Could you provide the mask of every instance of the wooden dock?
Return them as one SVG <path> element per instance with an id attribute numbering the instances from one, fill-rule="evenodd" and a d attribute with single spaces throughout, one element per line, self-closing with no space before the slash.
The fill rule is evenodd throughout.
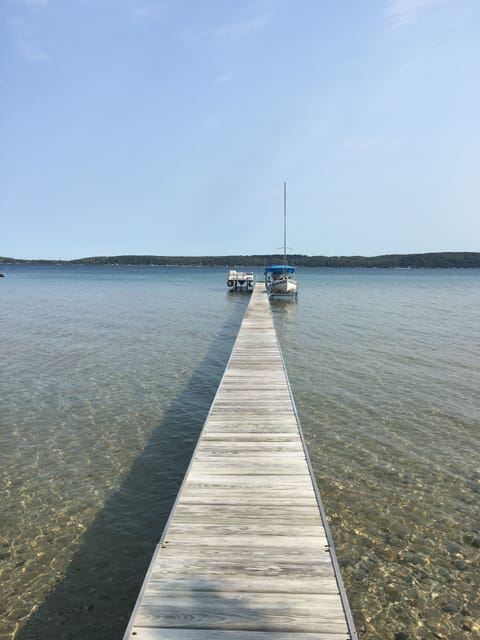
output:
<path id="1" fill-rule="evenodd" d="M 124 639 L 155 640 L 356 640 L 357 636 L 344 590 L 323 508 L 314 479 L 275 331 L 269 302 L 263 284 L 256 284 L 229 361 L 175 504 L 151 563 Z"/>

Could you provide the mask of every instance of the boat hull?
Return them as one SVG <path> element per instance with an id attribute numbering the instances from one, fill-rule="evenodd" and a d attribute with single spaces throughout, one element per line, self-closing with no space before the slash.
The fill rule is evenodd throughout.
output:
<path id="1" fill-rule="evenodd" d="M 297 283 L 295 280 L 288 278 L 273 281 L 270 286 L 270 295 L 295 295 L 297 292 Z"/>

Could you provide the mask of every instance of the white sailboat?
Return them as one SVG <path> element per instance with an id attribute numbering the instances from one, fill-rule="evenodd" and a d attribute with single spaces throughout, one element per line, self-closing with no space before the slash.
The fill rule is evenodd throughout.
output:
<path id="1" fill-rule="evenodd" d="M 292 277 L 295 271 L 295 267 L 287 264 L 286 253 L 286 182 L 284 182 L 284 234 L 283 261 L 283 265 L 273 265 L 265 268 L 265 285 L 270 298 L 294 298 L 296 301 L 298 294 L 298 285 L 296 280 Z"/>

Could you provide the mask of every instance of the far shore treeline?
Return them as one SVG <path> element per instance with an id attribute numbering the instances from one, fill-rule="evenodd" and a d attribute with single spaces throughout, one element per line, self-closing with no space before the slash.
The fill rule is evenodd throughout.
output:
<path id="1" fill-rule="evenodd" d="M 434 253 L 381 255 L 372 257 L 356 256 L 311 256 L 295 254 L 288 256 L 289 263 L 298 267 L 397 268 L 480 268 L 480 252 L 438 252 Z M 245 255 L 192 257 L 182 256 L 129 255 L 90 257 L 72 260 L 34 260 L 0 257 L 0 263 L 7 264 L 37 264 L 94 265 L 177 266 L 262 267 L 269 264 L 281 264 L 284 256 L 277 254 L 269 255 Z"/>

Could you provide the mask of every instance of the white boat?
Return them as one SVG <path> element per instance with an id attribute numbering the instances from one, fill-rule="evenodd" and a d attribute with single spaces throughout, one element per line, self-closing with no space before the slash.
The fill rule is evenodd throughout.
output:
<path id="1" fill-rule="evenodd" d="M 284 183 L 284 236 L 283 259 L 283 264 L 265 267 L 265 286 L 270 298 L 285 298 L 283 299 L 293 298 L 297 301 L 298 291 L 298 286 L 297 281 L 293 277 L 296 268 L 287 264 L 286 255 L 286 183 Z"/>
<path id="2" fill-rule="evenodd" d="M 292 278 L 292 274 L 295 272 L 295 268 L 290 266 L 285 266 L 281 265 L 281 272 L 278 266 L 268 267 L 269 270 L 276 269 L 270 272 L 271 277 L 270 286 L 270 296 L 279 294 L 286 295 L 292 295 L 297 293 L 297 288 L 298 286 L 296 280 Z"/>
<path id="3" fill-rule="evenodd" d="M 244 284 L 247 291 L 252 291 L 255 281 L 254 272 L 241 272 L 234 270 L 229 270 L 227 281 L 227 285 L 229 289 L 233 289 L 236 291 L 239 286 L 242 291 Z"/>

